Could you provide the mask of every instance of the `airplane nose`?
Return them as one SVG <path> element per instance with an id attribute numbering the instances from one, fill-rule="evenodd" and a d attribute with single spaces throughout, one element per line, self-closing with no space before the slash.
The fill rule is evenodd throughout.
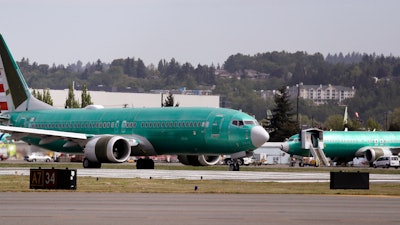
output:
<path id="1" fill-rule="evenodd" d="M 287 142 L 283 142 L 280 147 L 281 150 L 285 152 L 288 152 L 289 150 L 289 146 Z"/>
<path id="2" fill-rule="evenodd" d="M 261 126 L 256 126 L 251 129 L 251 138 L 253 146 L 257 147 L 257 148 L 261 146 L 266 142 L 269 140 L 269 135 L 267 131 Z"/>

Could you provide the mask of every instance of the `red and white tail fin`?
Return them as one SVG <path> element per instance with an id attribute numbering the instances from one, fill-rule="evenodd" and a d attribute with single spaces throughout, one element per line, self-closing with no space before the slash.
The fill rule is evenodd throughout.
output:
<path id="1" fill-rule="evenodd" d="M 2 35 L 0 33 L 0 109 L 2 113 L 5 112 L 22 111 L 35 110 L 52 109 L 53 107 L 35 98 L 30 92 L 22 74 L 18 66 L 14 60 L 4 40 Z"/>

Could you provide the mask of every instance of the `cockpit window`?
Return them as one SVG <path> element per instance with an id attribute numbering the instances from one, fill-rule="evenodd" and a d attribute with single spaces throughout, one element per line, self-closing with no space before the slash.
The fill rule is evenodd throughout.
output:
<path id="1" fill-rule="evenodd" d="M 258 125 L 258 122 L 254 120 L 245 120 L 244 123 L 246 125 Z"/>
<path id="2" fill-rule="evenodd" d="M 239 120 L 233 120 L 232 123 L 232 125 L 237 126 L 243 126 L 244 122 L 243 124 L 243 121 Z"/>
<path id="3" fill-rule="evenodd" d="M 233 120 L 232 123 L 232 125 L 237 126 L 241 126 L 239 127 L 246 125 L 258 125 L 258 122 L 254 120 Z"/>

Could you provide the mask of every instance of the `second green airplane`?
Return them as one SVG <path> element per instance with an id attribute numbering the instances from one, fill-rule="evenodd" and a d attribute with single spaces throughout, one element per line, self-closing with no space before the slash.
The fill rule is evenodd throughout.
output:
<path id="1" fill-rule="evenodd" d="M 298 134 L 291 136 L 287 141 L 280 144 L 281 150 L 291 155 L 304 156 L 311 156 L 310 148 L 319 148 L 323 150 L 323 153 L 333 161 L 340 163 L 346 163 L 350 161 L 355 157 L 365 157 L 367 161 L 371 164 L 379 157 L 384 156 L 398 155 L 400 151 L 400 132 L 376 131 L 323 131 L 316 129 L 307 129 Z"/>

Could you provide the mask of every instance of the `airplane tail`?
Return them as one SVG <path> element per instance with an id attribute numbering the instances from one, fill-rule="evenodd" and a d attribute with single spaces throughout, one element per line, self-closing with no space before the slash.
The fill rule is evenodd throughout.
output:
<path id="1" fill-rule="evenodd" d="M 0 33 L 0 110 L 2 113 L 5 112 L 22 111 L 35 110 L 52 109 L 53 107 L 37 99 L 31 94 L 29 89 L 21 72 L 17 64 L 14 60 L 4 40 L 2 35 Z"/>

